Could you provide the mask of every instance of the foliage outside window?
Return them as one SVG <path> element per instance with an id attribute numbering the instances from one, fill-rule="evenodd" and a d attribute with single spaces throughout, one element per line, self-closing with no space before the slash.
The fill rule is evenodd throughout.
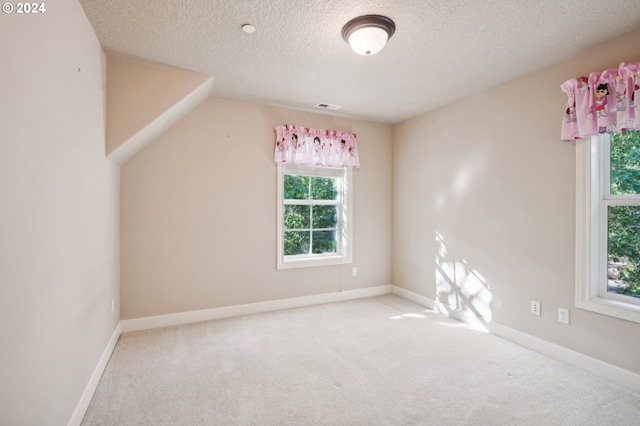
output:
<path id="1" fill-rule="evenodd" d="M 640 298 L 640 131 L 628 131 L 611 136 L 609 147 L 604 152 L 609 152 L 607 165 L 605 157 L 605 177 L 609 177 L 608 192 L 605 187 L 605 203 L 607 210 L 608 247 L 607 254 L 608 267 L 607 276 L 608 282 L 607 289 L 609 293 L 620 294 Z"/>
<path id="2" fill-rule="evenodd" d="M 278 165 L 278 269 L 351 263 L 351 239 L 350 224 L 351 220 L 350 193 L 351 170 L 346 168 L 333 168 L 290 165 Z"/>
<path id="3" fill-rule="evenodd" d="M 577 307 L 640 323 L 640 131 L 627 131 L 610 135 L 605 134 L 577 142 L 577 184 L 576 273 L 577 285 L 576 289 Z"/>

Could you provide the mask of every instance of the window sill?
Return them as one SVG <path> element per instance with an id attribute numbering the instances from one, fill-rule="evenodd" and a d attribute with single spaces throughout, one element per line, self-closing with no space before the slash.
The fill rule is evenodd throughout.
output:
<path id="1" fill-rule="evenodd" d="M 640 305 L 599 297 L 595 297 L 584 301 L 579 301 L 576 306 L 577 308 L 594 312 L 629 321 L 637 323 L 640 323 Z"/>
<path id="2" fill-rule="evenodd" d="M 281 262 L 278 262 L 277 269 L 289 269 L 300 268 L 315 267 L 337 265 L 348 264 L 352 263 L 352 260 L 346 256 L 337 256 L 324 256 L 316 258 L 307 258 L 287 259 Z"/>

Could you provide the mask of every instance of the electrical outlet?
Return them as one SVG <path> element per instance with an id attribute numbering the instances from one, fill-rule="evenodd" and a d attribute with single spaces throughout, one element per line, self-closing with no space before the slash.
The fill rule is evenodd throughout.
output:
<path id="1" fill-rule="evenodd" d="M 568 309 L 560 308 L 558 310 L 558 321 L 565 324 L 569 324 L 569 311 Z"/>
<path id="2" fill-rule="evenodd" d="M 531 303 L 531 314 L 539 316 L 541 315 L 541 306 L 539 301 L 532 300 Z"/>
<path id="3" fill-rule="evenodd" d="M 115 307 L 115 303 L 113 298 L 112 297 L 111 304 L 111 310 L 113 314 Z"/>
<path id="4" fill-rule="evenodd" d="M 355 276 L 353 277 L 357 276 L 357 267 L 352 267 L 352 276 Z"/>

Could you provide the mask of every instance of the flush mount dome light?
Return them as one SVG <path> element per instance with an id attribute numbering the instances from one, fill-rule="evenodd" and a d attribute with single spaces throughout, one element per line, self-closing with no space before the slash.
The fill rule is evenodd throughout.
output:
<path id="1" fill-rule="evenodd" d="M 357 54 L 368 56 L 376 54 L 383 49 L 387 41 L 395 33 L 395 25 L 393 21 L 386 17 L 378 15 L 365 15 L 353 19 L 346 24 L 342 30 L 342 37 L 352 48 Z"/>

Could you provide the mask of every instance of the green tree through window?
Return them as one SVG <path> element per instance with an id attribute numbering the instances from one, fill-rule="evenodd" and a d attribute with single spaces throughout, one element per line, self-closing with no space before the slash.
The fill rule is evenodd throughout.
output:
<path id="1" fill-rule="evenodd" d="M 630 205 L 608 205 L 608 277 L 610 281 L 609 291 L 640 298 L 640 204 L 629 202 Z M 628 131 L 611 136 L 610 148 L 610 192 L 612 196 L 640 196 L 640 131 Z"/>
<path id="2" fill-rule="evenodd" d="M 331 253 L 335 253 L 337 248 L 338 208 L 338 179 L 323 177 L 286 174 L 284 178 L 284 196 L 285 200 L 284 217 L 284 256 Z"/>

